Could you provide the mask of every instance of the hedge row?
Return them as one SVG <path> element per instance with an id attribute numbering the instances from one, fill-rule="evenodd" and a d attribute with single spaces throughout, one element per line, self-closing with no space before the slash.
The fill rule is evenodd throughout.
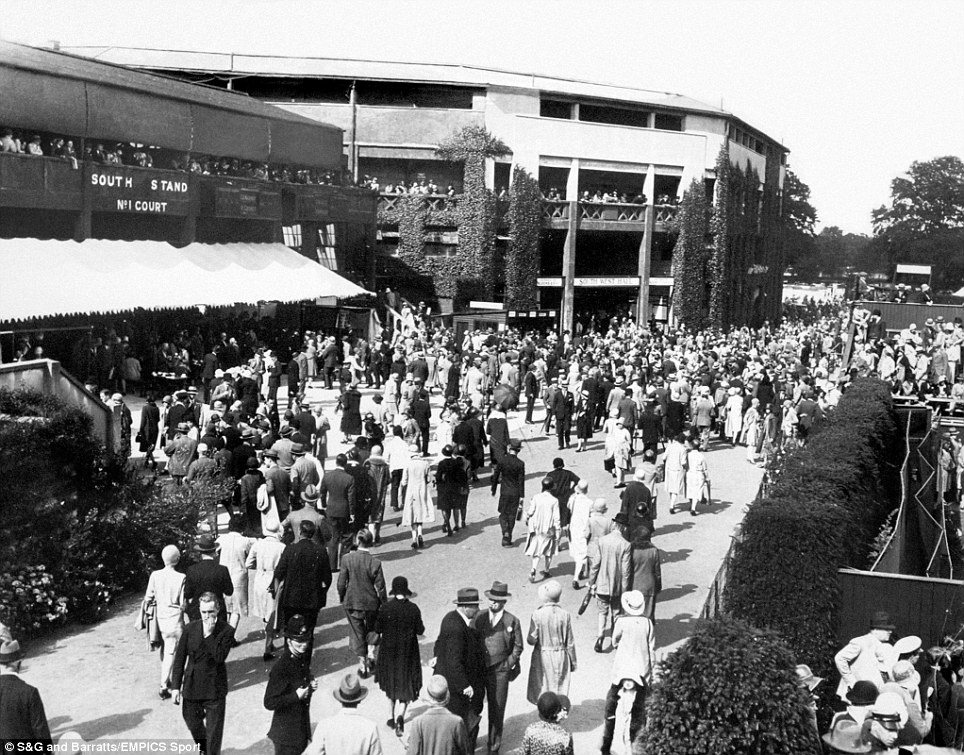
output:
<path id="1" fill-rule="evenodd" d="M 778 630 L 799 662 L 808 664 L 819 674 L 830 673 L 836 645 L 836 627 L 840 597 L 836 571 L 843 567 L 865 568 L 868 552 L 883 521 L 897 503 L 892 497 L 899 488 L 892 463 L 898 453 L 895 417 L 890 392 L 883 382 L 868 379 L 855 382 L 847 391 L 834 413 L 816 428 L 807 445 L 789 454 L 775 471 L 766 497 L 751 505 L 744 520 L 742 542 L 735 546 L 723 602 L 728 613 L 753 625 Z"/>
<path id="2" fill-rule="evenodd" d="M 149 572 L 160 566 L 159 551 L 168 543 L 178 544 L 188 561 L 199 518 L 207 516 L 230 491 L 225 485 L 197 486 L 172 490 L 145 483 L 128 474 L 123 460 L 106 453 L 93 435 L 91 418 L 80 410 L 31 390 L 0 391 L 0 479 L 0 593 L 0 622 L 12 627 L 19 639 L 30 639 L 67 620 L 92 621 L 98 619 L 118 594 L 144 586 Z"/>

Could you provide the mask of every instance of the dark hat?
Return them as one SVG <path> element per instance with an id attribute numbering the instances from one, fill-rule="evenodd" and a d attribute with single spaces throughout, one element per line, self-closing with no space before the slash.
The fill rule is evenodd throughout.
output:
<path id="1" fill-rule="evenodd" d="M 397 576 L 393 578 L 389 595 L 403 595 L 409 597 L 415 597 L 417 594 L 410 590 L 409 587 L 407 578 L 403 576 Z"/>
<path id="2" fill-rule="evenodd" d="M 300 496 L 302 501 L 314 504 L 318 502 L 321 496 L 317 486 L 310 484 L 305 487 Z"/>
<path id="3" fill-rule="evenodd" d="M 523 445 L 523 441 L 518 438 L 510 438 L 508 445 L 509 448 L 517 451 L 521 449 Z"/>
<path id="4" fill-rule="evenodd" d="M 463 588 L 458 590 L 457 595 L 457 599 L 453 602 L 457 605 L 477 605 L 480 603 L 478 590 L 474 588 Z"/>
<path id="5" fill-rule="evenodd" d="M 878 611 L 873 614 L 871 622 L 871 629 L 877 629 L 894 631 L 895 626 L 887 612 L 883 611 Z"/>
<path id="6" fill-rule="evenodd" d="M 312 634 L 307 625 L 303 616 L 299 614 L 294 614 L 287 622 L 284 632 L 284 636 L 289 639 L 303 642 L 309 640 Z"/>
<path id="7" fill-rule="evenodd" d="M 278 452 L 272 449 L 268 449 L 263 452 L 263 458 L 268 458 L 276 460 L 279 458 Z"/>
<path id="8" fill-rule="evenodd" d="M 198 551 L 202 553 L 212 553 L 216 551 L 218 547 L 213 536 L 209 535 L 203 535 L 198 538 L 196 546 Z"/>
<path id="9" fill-rule="evenodd" d="M 179 390 L 174 393 L 174 397 L 179 400 L 188 398 L 189 395 L 187 391 L 183 390 Z"/>
<path id="10" fill-rule="evenodd" d="M 17 640 L 4 641 L 0 646 L 0 663 L 11 663 L 22 659 L 25 654 Z"/>
<path id="11" fill-rule="evenodd" d="M 616 524 L 624 526 L 629 526 L 629 521 L 627 516 L 624 512 L 619 512 L 614 516 L 612 521 Z"/>
<path id="12" fill-rule="evenodd" d="M 184 433 L 188 433 L 191 428 L 190 424 L 187 422 L 181 422 L 177 424 L 176 429 L 179 432 Z"/>
<path id="13" fill-rule="evenodd" d="M 337 689 L 333 690 L 333 695 L 339 702 L 347 704 L 356 704 L 361 702 L 368 694 L 368 688 L 362 685 L 356 673 L 348 673 L 342 679 Z"/>
<path id="14" fill-rule="evenodd" d="M 246 468 L 249 470 L 258 469 L 259 465 L 258 461 L 256 457 L 249 457 L 246 461 Z"/>
<path id="15" fill-rule="evenodd" d="M 302 456 L 306 454 L 305 446 L 301 443 L 293 443 L 291 450 L 292 455 L 297 456 Z"/>
<path id="16" fill-rule="evenodd" d="M 852 704 L 858 706 L 864 706 L 871 705 L 877 700 L 879 690 L 873 682 L 866 680 L 861 680 L 856 682 L 846 695 L 847 700 Z"/>
<path id="17" fill-rule="evenodd" d="M 498 581 L 494 581 L 491 589 L 484 592 L 485 596 L 491 600 L 504 601 L 511 597 L 506 584 Z"/>
<path id="18" fill-rule="evenodd" d="M 284 426 L 286 427 L 281 428 L 280 433 L 281 437 L 288 437 L 294 432 L 294 428 L 289 425 Z"/>

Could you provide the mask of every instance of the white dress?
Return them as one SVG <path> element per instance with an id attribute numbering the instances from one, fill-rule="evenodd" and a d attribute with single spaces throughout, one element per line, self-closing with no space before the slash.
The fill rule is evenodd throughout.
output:
<path id="1" fill-rule="evenodd" d="M 726 418 L 725 433 L 727 437 L 737 439 L 742 429 L 743 397 L 738 394 L 729 397 L 726 403 Z"/>
<path id="2" fill-rule="evenodd" d="M 690 501 L 698 503 L 705 497 L 709 503 L 709 491 L 706 462 L 703 453 L 695 449 L 688 451 L 685 485 Z"/>
<path id="3" fill-rule="evenodd" d="M 254 541 L 245 563 L 246 568 L 255 570 L 253 582 L 253 614 L 267 621 L 275 609 L 275 598 L 269 593 L 269 588 L 273 582 L 274 573 L 285 547 L 283 543 L 273 537 L 268 537 Z"/>
<path id="4" fill-rule="evenodd" d="M 404 489 L 402 526 L 409 526 L 420 523 L 431 523 L 435 521 L 435 510 L 429 488 L 431 463 L 429 459 L 418 456 L 414 456 L 404 468 L 401 484 Z"/>
<path id="5" fill-rule="evenodd" d="M 685 497 L 686 491 L 686 476 L 687 450 L 684 445 L 676 441 L 671 441 L 667 446 L 665 457 L 665 474 L 664 487 L 668 495 L 675 494 L 680 497 Z"/>
<path id="6" fill-rule="evenodd" d="M 570 553 L 575 564 L 581 565 L 588 556 L 588 541 L 583 535 L 587 527 L 593 501 L 589 496 L 576 492 L 570 499 L 571 510 L 570 529 Z"/>

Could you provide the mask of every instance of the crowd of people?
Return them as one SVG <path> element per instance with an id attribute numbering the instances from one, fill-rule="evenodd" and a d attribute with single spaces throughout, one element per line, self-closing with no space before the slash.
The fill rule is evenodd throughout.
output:
<path id="1" fill-rule="evenodd" d="M 376 193 L 395 195 L 414 195 L 454 197 L 459 193 L 453 184 L 449 184 L 443 188 L 432 179 L 424 177 L 406 183 L 402 180 L 395 182 L 390 181 L 385 184 L 381 183 L 378 177 L 365 174 L 359 179 L 359 185 L 370 189 Z"/>

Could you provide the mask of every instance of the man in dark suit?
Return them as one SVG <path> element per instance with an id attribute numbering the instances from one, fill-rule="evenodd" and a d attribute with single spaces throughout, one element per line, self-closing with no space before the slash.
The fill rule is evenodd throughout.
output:
<path id="1" fill-rule="evenodd" d="M 219 617 L 218 596 L 209 591 L 200 596 L 199 605 L 200 620 L 191 622 L 180 637 L 174 656 L 171 678 L 174 704 L 180 704 L 183 696 L 182 716 L 194 740 L 207 755 L 220 755 L 228 687 L 226 660 L 235 640 L 235 629 Z"/>
<path id="2" fill-rule="evenodd" d="M 264 707 L 273 713 L 272 722 L 267 736 L 275 746 L 275 755 L 300 755 L 307 746 L 311 736 L 309 708 L 312 694 L 317 690 L 318 682 L 311 675 L 309 647 L 310 633 L 302 616 L 295 615 L 288 619 L 285 631 L 287 649 L 271 671 L 264 696 Z"/>
<path id="3" fill-rule="evenodd" d="M 446 614 L 443 618 L 434 648 L 436 661 L 435 672 L 445 678 L 449 686 L 450 696 L 448 710 L 464 720 L 469 737 L 469 753 L 474 752 L 484 703 L 485 689 L 485 651 L 478 634 L 469 624 L 479 611 L 479 594 L 476 588 L 463 588 L 458 591 L 455 610 Z"/>
<path id="4" fill-rule="evenodd" d="M 509 682 L 518 677 L 520 672 L 519 663 L 523 649 L 521 624 L 516 617 L 504 609 L 510 594 L 505 583 L 496 581 L 485 595 L 489 600 L 489 610 L 477 614 L 473 620 L 472 625 L 479 635 L 485 649 L 486 659 L 485 683 L 488 702 L 488 750 L 491 755 L 498 755 L 501 745 Z"/>
<path id="5" fill-rule="evenodd" d="M 310 658 L 318 612 L 326 605 L 327 593 L 332 581 L 332 574 L 326 550 L 314 541 L 316 527 L 312 521 L 304 520 L 299 523 L 300 541 L 286 547 L 282 554 L 274 573 L 275 582 L 284 582 L 279 603 L 284 616 L 302 615 L 309 633 L 307 654 Z"/>
<path id="6" fill-rule="evenodd" d="M 562 450 L 568 448 L 571 442 L 571 425 L 574 408 L 574 397 L 566 385 L 562 385 L 552 405 L 552 414 L 556 422 L 556 430 L 558 441 L 558 448 Z"/>
<path id="7" fill-rule="evenodd" d="M 568 529 L 571 516 L 569 501 L 575 490 L 575 486 L 580 480 L 579 476 L 570 470 L 566 469 L 563 458 L 557 457 L 553 460 L 553 470 L 546 474 L 546 478 L 552 481 L 551 493 L 559 501 L 560 517 L 560 524 L 564 531 Z M 582 532 L 576 535 L 581 536 Z"/>
<path id="8" fill-rule="evenodd" d="M 43 704 L 38 690 L 21 679 L 19 675 L 21 662 L 25 654 L 17 641 L 11 638 L 0 643 L 0 720 L 0 738 L 10 742 L 14 740 L 28 740 L 32 743 L 42 743 L 50 747 L 52 741 Z"/>
<path id="9" fill-rule="evenodd" d="M 357 518 L 357 495 L 355 477 L 346 470 L 348 460 L 346 454 L 337 454 L 335 461 L 335 468 L 325 474 L 320 486 L 323 506 L 327 506 L 327 515 L 334 531 L 333 545 L 335 554 L 331 564 L 332 570 L 338 570 L 342 552 L 350 550 L 353 530 L 353 520 Z"/>
<path id="10" fill-rule="evenodd" d="M 560 390 L 558 384 L 558 379 L 556 376 L 549 378 L 549 384 L 545 399 L 546 415 L 543 426 L 542 433 L 548 434 L 551 428 L 555 405 L 560 394 Z"/>
<path id="11" fill-rule="evenodd" d="M 485 447 L 487 439 L 482 421 L 478 418 L 478 411 L 473 407 L 469 407 L 462 421 L 453 429 L 453 441 L 457 444 L 466 446 L 468 453 L 468 458 L 471 464 L 471 481 L 477 481 L 477 471 L 484 463 Z"/>
<path id="12" fill-rule="evenodd" d="M 363 678 L 370 676 L 374 669 L 368 655 L 368 634 L 373 631 L 379 608 L 388 600 L 381 562 L 370 553 L 375 538 L 367 528 L 358 532 L 356 538 L 357 549 L 344 557 L 337 587 L 339 597 L 345 609 L 349 626 L 349 644 L 352 651 L 359 659 L 359 676 Z"/>
<path id="13" fill-rule="evenodd" d="M 428 449 L 430 433 L 431 407 L 428 393 L 424 389 L 423 378 L 415 377 L 416 388 L 416 392 L 411 404 L 411 415 L 419 427 L 420 439 L 420 449 L 423 455 L 428 455 Z"/>
<path id="14" fill-rule="evenodd" d="M 217 544 L 211 535 L 203 535 L 198 539 L 197 547 L 201 560 L 186 570 L 184 586 L 184 598 L 187 605 L 187 612 L 190 619 L 195 622 L 200 618 L 199 601 L 204 594 L 215 594 L 219 607 L 219 619 L 226 620 L 226 615 L 224 596 L 233 595 L 234 588 L 228 568 L 217 562 Z"/>
<path id="15" fill-rule="evenodd" d="M 526 398 L 526 409 L 525 424 L 533 424 L 532 416 L 536 397 L 539 395 L 540 382 L 536 374 L 536 369 L 535 365 L 530 364 L 523 378 L 523 391 Z"/>
<path id="16" fill-rule="evenodd" d="M 508 452 L 494 469 L 491 479 L 491 490 L 493 497 L 500 482 L 502 486 L 498 506 L 500 526 L 502 531 L 502 543 L 503 547 L 511 546 L 513 528 L 516 521 L 519 509 L 525 499 L 525 463 L 517 457 L 523 442 L 519 439 L 514 438 L 509 440 Z"/>
<path id="17" fill-rule="evenodd" d="M 326 389 L 331 389 L 333 377 L 340 362 L 339 353 L 339 349 L 335 341 L 334 337 L 329 337 L 319 356 L 323 366 Z"/>

